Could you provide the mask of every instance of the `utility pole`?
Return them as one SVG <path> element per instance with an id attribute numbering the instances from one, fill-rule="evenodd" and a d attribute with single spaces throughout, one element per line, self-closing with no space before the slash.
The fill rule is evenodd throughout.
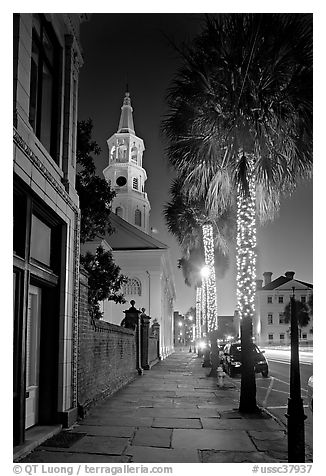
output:
<path id="1" fill-rule="evenodd" d="M 305 446 L 304 421 L 306 418 L 303 408 L 303 401 L 301 397 L 301 384 L 300 377 L 299 354 L 298 323 L 296 313 L 295 288 L 293 287 L 293 294 L 290 299 L 291 307 L 291 351 L 290 374 L 290 396 L 288 400 L 287 420 L 288 436 L 288 463 L 300 463 L 305 462 Z"/>

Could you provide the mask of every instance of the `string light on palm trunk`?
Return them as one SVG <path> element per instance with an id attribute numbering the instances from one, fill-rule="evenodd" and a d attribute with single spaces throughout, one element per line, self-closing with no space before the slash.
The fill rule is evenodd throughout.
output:
<path id="1" fill-rule="evenodd" d="M 248 192 L 246 195 L 241 192 L 239 187 L 238 193 L 237 210 L 237 304 L 240 319 L 247 317 L 254 318 L 255 308 L 256 276 L 256 192 L 253 168 L 253 158 L 248 157 L 248 170 L 247 174 L 248 186 Z"/>
<path id="2" fill-rule="evenodd" d="M 208 320 L 208 331 L 210 332 L 216 329 L 218 325 L 217 314 L 217 304 L 216 287 L 215 266 L 214 247 L 213 232 L 213 228 L 211 224 L 204 224 L 203 227 L 203 241 L 204 245 L 205 261 L 206 265 L 209 269 L 209 273 L 207 279 L 207 288 Z"/>
<path id="3" fill-rule="evenodd" d="M 201 286 L 197 286 L 196 289 L 196 311 L 195 330 L 195 335 L 196 339 L 200 339 L 201 335 L 201 323 L 202 303 L 202 291 Z"/>
<path id="4" fill-rule="evenodd" d="M 207 296 L 206 289 L 207 287 L 206 283 L 206 279 L 207 278 L 203 277 L 201 289 L 201 301 L 202 307 L 201 314 L 202 312 L 203 332 L 203 336 L 206 337 L 207 331 Z"/>

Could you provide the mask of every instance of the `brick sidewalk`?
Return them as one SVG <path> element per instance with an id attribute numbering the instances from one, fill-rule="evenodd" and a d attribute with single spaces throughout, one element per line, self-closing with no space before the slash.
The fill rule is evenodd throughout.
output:
<path id="1" fill-rule="evenodd" d="M 21 462 L 68 463 L 121 463 L 125 462 L 146 463 L 166 463 L 279 462 L 287 462 L 287 438 L 283 426 L 266 414 L 258 415 L 242 415 L 238 413 L 239 392 L 230 379 L 226 377 L 226 386 L 218 389 L 215 378 L 206 377 L 210 369 L 202 368 L 200 359 L 195 354 L 185 351 L 177 351 L 165 360 L 160 362 L 114 395 L 97 404 L 87 416 L 72 428 L 64 431 L 41 446 L 24 458 Z"/>

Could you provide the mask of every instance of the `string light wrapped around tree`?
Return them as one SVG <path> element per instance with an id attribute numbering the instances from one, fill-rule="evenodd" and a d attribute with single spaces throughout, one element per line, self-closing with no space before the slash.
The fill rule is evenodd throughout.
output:
<path id="1" fill-rule="evenodd" d="M 256 193 L 253 166 L 253 159 L 249 157 L 247 160 L 248 167 L 247 168 L 248 193 L 244 194 L 240 187 L 238 190 L 237 213 L 237 305 L 240 319 L 246 318 L 254 318 L 255 308 L 256 274 Z"/>
<path id="2" fill-rule="evenodd" d="M 206 279 L 204 276 L 202 280 L 201 293 L 201 303 L 202 307 L 201 311 L 203 326 L 203 333 L 202 331 L 203 336 L 207 337 L 207 331 L 208 327 L 207 322 L 207 290 Z"/>
<path id="3" fill-rule="evenodd" d="M 202 291 L 201 286 L 197 286 L 196 289 L 196 314 L 195 331 L 195 335 L 197 341 L 201 338 L 201 323 L 202 303 Z"/>
<path id="4" fill-rule="evenodd" d="M 214 243 L 213 236 L 213 228 L 211 224 L 204 224 L 203 227 L 203 238 L 205 258 L 205 262 L 209 269 L 209 273 L 207 279 L 207 306 L 208 332 L 216 330 L 218 325 L 217 312 L 216 280 L 215 273 Z"/>

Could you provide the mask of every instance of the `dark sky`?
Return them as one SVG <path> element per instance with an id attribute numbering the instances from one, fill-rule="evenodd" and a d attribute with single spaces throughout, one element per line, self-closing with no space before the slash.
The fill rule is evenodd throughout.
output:
<path id="1" fill-rule="evenodd" d="M 79 119 L 92 118 L 94 124 L 93 137 L 103 150 L 97 161 L 99 175 L 108 164 L 106 140 L 117 131 L 123 97 L 128 82 L 134 114 L 135 133 L 144 140 L 145 146 L 143 165 L 148 175 L 145 189 L 151 204 L 150 223 L 158 232 L 154 237 L 170 246 L 176 286 L 177 299 L 175 309 L 184 314 L 195 302 L 195 290 L 185 286 L 181 271 L 177 267 L 177 261 L 181 256 L 177 241 L 168 233 L 163 216 L 163 206 L 169 199 L 169 187 L 174 174 L 168 167 L 164 151 L 164 140 L 160 133 L 160 124 L 165 112 L 165 96 L 171 80 L 180 63 L 169 40 L 179 43 L 190 38 L 200 30 L 203 14 L 143 14 L 139 13 L 127 14 L 101 13 L 92 15 L 89 22 L 81 25 L 81 40 L 84 53 L 85 64 L 81 70 L 79 90 Z M 312 232 L 312 182 L 299 187 L 292 197 L 282 202 L 279 218 L 272 223 L 258 229 L 258 278 L 265 271 L 272 271 L 274 279 L 288 270 L 295 271 L 297 279 L 313 283 Z M 218 313 L 222 315 L 233 315 L 236 303 L 234 248 L 230 246 L 230 265 L 223 277 L 218 279 Z"/>

